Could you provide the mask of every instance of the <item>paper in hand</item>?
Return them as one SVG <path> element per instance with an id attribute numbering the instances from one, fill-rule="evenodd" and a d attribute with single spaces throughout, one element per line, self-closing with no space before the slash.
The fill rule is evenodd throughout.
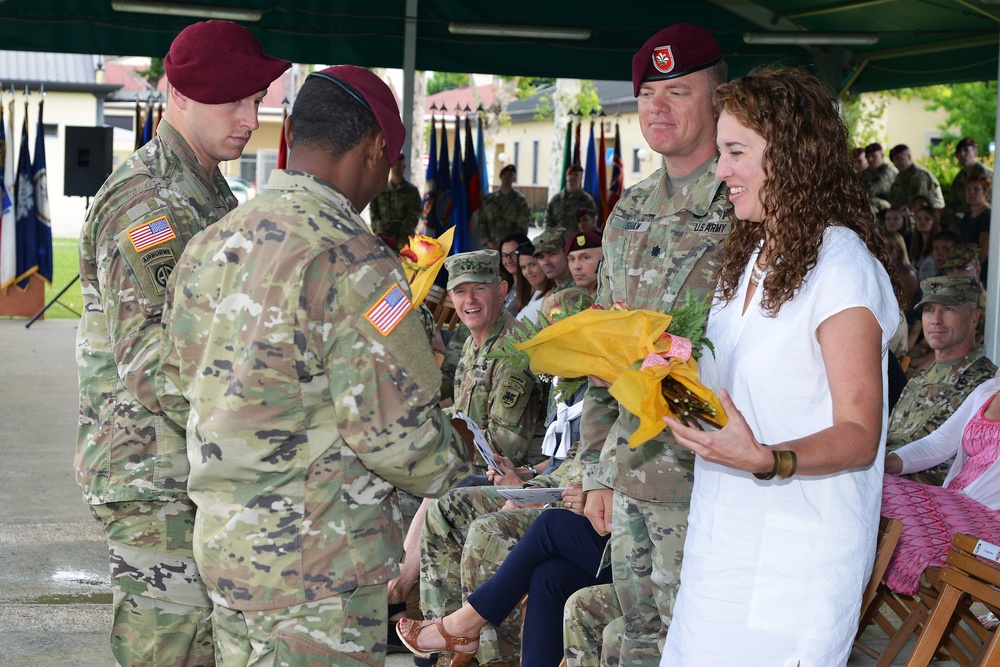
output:
<path id="1" fill-rule="evenodd" d="M 562 502 L 562 493 L 566 488 L 533 488 L 511 489 L 498 488 L 496 493 L 509 500 L 518 506 L 540 504 L 558 503 Z"/>
<path id="2" fill-rule="evenodd" d="M 501 474 L 503 473 L 496 461 L 494 454 L 482 431 L 479 426 L 466 415 L 460 411 L 455 414 L 464 421 L 473 435 L 474 444 L 478 452 L 489 467 Z"/>

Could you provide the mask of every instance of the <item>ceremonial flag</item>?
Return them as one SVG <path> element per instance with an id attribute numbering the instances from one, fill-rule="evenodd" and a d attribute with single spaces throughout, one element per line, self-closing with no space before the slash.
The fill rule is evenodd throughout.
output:
<path id="1" fill-rule="evenodd" d="M 565 189 L 566 185 L 566 175 L 571 162 L 572 127 L 573 125 L 571 114 L 567 125 L 565 139 L 564 138 L 563 157 L 561 173 L 560 189 Z"/>
<path id="2" fill-rule="evenodd" d="M 583 189 L 591 195 L 599 209 L 600 205 L 600 192 L 598 180 L 597 160 L 594 133 L 594 123 L 591 119 L 589 139 L 587 150 Z M 595 218 L 600 220 L 600 209 L 595 212 Z"/>
<path id="3" fill-rule="evenodd" d="M 285 124 L 288 114 L 287 102 L 283 100 L 282 109 L 282 122 L 279 131 L 279 143 L 277 161 L 277 169 L 286 169 L 287 165 L 287 156 L 288 150 L 284 130 Z"/>
<path id="4" fill-rule="evenodd" d="M 140 143 L 140 147 L 150 141 L 153 137 L 153 121 L 154 109 L 151 101 L 147 101 L 147 105 Z"/>
<path id="5" fill-rule="evenodd" d="M 464 174 L 464 168 L 460 142 L 461 128 L 461 120 L 456 112 L 455 121 L 455 142 L 452 160 L 451 187 L 451 226 L 455 226 L 453 250 L 455 254 L 469 251 L 474 249 L 474 241 L 471 237 L 469 226 L 468 192 Z"/>
<path id="6" fill-rule="evenodd" d="M 423 197 L 423 208 L 422 219 L 426 234 L 435 238 L 439 236 L 443 230 L 443 226 L 437 217 L 436 206 L 436 187 L 438 164 L 436 132 L 436 120 L 432 114 L 427 167 L 425 174 L 425 191 Z"/>
<path id="7" fill-rule="evenodd" d="M 134 150 L 137 151 L 142 145 L 141 139 L 142 137 L 142 109 L 137 96 L 135 103 L 135 141 Z"/>
<path id="8" fill-rule="evenodd" d="M 478 211 L 481 205 L 482 197 L 479 162 L 475 150 L 471 128 L 471 122 L 467 114 L 465 121 L 465 148 L 463 170 L 467 188 L 467 205 L 470 216 Z"/>
<path id="9" fill-rule="evenodd" d="M 451 226 L 452 193 L 451 188 L 451 174 L 449 162 L 447 130 L 444 116 L 442 116 L 441 125 L 441 143 L 437 167 L 436 190 L 436 215 L 441 224 L 442 232 Z M 439 276 L 446 274 L 446 272 L 441 272 Z M 456 134 L 456 142 L 458 138 Z"/>
<path id="10" fill-rule="evenodd" d="M 50 210 L 47 185 L 46 154 L 45 150 L 44 137 L 43 109 L 44 99 L 39 101 L 38 120 L 36 131 L 35 153 L 32 168 L 32 176 L 36 209 L 36 244 L 38 272 L 47 282 L 51 284 L 53 275 L 53 254 Z"/>
<path id="11" fill-rule="evenodd" d="M 22 126 L 22 131 L 16 178 L 15 209 L 17 244 L 16 281 L 20 289 L 26 289 L 30 276 L 38 271 L 37 226 L 37 213 L 35 204 L 34 191 L 29 145 L 27 111 L 27 98 L 25 104 L 25 117 Z"/>
<path id="12" fill-rule="evenodd" d="M 0 198 L 2 205 L 0 212 L 0 288 L 5 288 L 14 282 L 16 275 L 16 228 L 13 198 L 11 194 L 14 181 L 13 131 L 10 132 L 11 141 L 7 142 L 7 128 L 13 125 L 13 99 L 9 109 L 9 125 L 4 119 L 2 100 L 0 100 Z"/>
<path id="13" fill-rule="evenodd" d="M 486 157 L 482 118 L 480 113 L 477 119 L 477 151 L 479 168 L 481 191 L 481 196 L 484 197 L 490 193 L 490 190 Z"/>
<path id="14" fill-rule="evenodd" d="M 158 132 L 158 126 L 162 118 L 163 113 L 164 109 L 162 101 L 157 104 L 156 115 L 154 122 L 153 129 L 153 136 L 155 137 Z"/>
<path id="15" fill-rule="evenodd" d="M 620 131 L 617 121 L 615 126 L 616 136 L 613 158 L 612 173 L 607 204 L 607 215 L 610 215 L 623 193 L 623 174 L 624 170 L 621 149 L 621 138 Z"/>
<path id="16" fill-rule="evenodd" d="M 573 165 L 582 165 L 581 156 L 581 140 L 582 118 L 582 113 L 581 116 L 578 120 L 575 130 L 575 137 L 572 162 Z"/>
<path id="17" fill-rule="evenodd" d="M 608 205 L 608 196 L 606 166 L 606 145 L 603 119 L 600 124 L 600 134 L 599 149 L 597 154 L 598 170 L 598 180 L 600 195 L 600 199 L 596 201 L 600 209 L 597 216 L 597 221 L 598 229 L 602 228 L 605 221 L 610 212 Z"/>

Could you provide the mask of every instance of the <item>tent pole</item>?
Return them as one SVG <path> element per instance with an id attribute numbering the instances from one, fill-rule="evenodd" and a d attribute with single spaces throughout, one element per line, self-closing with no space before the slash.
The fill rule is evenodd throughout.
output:
<path id="1" fill-rule="evenodd" d="M 986 356 L 996 363 L 1000 358 L 998 343 L 998 314 L 1000 310 L 1000 216 L 997 211 L 1000 200 L 1000 180 L 995 172 L 992 186 L 991 227 L 999 230 L 990 234 L 988 256 L 990 260 L 986 288 L 987 292 L 986 311 L 981 315 L 986 317 L 984 346 Z M 1000 137 L 1000 114 L 998 114 L 995 129 L 994 138 Z M 997 101 L 1000 106 L 1000 87 L 997 89 Z M 998 61 L 998 76 L 1000 76 L 1000 61 Z M 992 224 L 997 221 L 997 225 Z"/>
<path id="2" fill-rule="evenodd" d="M 412 139 L 415 59 L 416 50 L 417 12 L 418 0 L 406 0 L 406 13 L 404 29 L 403 84 L 402 120 L 406 133 L 402 153 L 406 158 L 405 178 L 409 179 L 412 166 L 410 162 Z"/>

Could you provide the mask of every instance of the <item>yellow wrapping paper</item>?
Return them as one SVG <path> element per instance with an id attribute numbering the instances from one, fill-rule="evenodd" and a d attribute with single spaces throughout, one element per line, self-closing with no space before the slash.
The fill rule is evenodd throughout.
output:
<path id="1" fill-rule="evenodd" d="M 414 308 L 418 307 L 426 297 L 450 251 L 453 240 L 454 230 L 454 225 L 436 238 L 418 234 L 410 237 L 410 243 L 401 250 L 400 254 L 407 279 L 410 284 Z"/>
<path id="2" fill-rule="evenodd" d="M 629 439 L 629 447 L 635 448 L 659 434 L 666 427 L 662 417 L 675 416 L 661 391 L 661 381 L 669 375 L 683 385 L 694 395 L 715 408 L 717 422 L 725 424 L 726 416 L 716 396 L 698 380 L 697 361 L 669 357 L 667 365 L 655 365 L 642 369 L 628 369 L 634 364 L 645 359 L 649 354 L 666 355 L 669 351 L 672 339 L 663 336 L 672 319 L 669 315 L 647 310 L 624 311 L 589 309 L 547 326 L 531 339 L 515 344 L 515 348 L 528 354 L 532 372 L 569 378 L 593 375 L 612 383 L 609 392 L 620 404 L 639 418 L 641 424 Z"/>

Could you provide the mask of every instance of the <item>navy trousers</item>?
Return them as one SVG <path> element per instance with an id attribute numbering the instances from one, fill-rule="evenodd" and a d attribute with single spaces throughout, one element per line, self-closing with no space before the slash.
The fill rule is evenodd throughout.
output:
<path id="1" fill-rule="evenodd" d="M 588 519 L 567 510 L 555 509 L 541 513 L 490 580 L 469 595 L 467 601 L 483 618 L 498 627 L 525 595 L 529 595 L 522 631 L 522 667 L 556 667 L 563 656 L 563 607 L 571 594 L 585 587 L 611 582 L 610 566 L 599 571 L 602 555 L 610 536 L 599 536 L 593 529 Z"/>

